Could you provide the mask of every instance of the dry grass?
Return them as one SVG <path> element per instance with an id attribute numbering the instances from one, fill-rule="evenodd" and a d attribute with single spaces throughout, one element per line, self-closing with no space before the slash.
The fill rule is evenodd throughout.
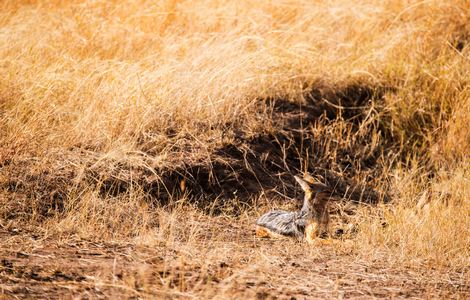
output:
<path id="1" fill-rule="evenodd" d="M 161 255 L 176 271 L 160 273 L 168 293 L 180 291 L 182 297 L 225 295 L 237 295 L 241 288 L 227 287 L 225 279 L 259 275 L 270 268 L 273 260 L 284 261 L 290 250 L 304 263 L 321 259 L 320 250 L 282 241 L 268 257 L 263 247 L 248 251 L 251 233 L 226 234 L 227 227 L 246 232 L 257 215 L 272 206 L 294 207 L 294 203 L 284 199 L 295 196 L 292 175 L 307 170 L 337 188 L 333 219 L 340 228 L 354 223 L 357 231 L 342 237 L 349 241 L 325 250 L 345 258 L 351 255 L 362 262 L 383 261 L 379 268 L 437 268 L 462 274 L 463 290 L 468 292 L 468 269 L 470 253 L 470 129 L 470 2 L 466 0 L 256 1 L 6 1 L 0 2 L 0 126 L 0 228 L 9 232 L 21 230 L 62 241 L 78 239 L 102 243 L 115 242 L 138 247 L 155 247 L 165 252 L 176 248 L 174 256 Z M 120 279 L 120 284 L 145 297 L 157 286 L 151 268 Z M 238 267 L 215 267 L 210 264 L 231 253 Z M 384 200 L 377 204 L 351 204 L 372 195 Z M 199 265 L 188 271 L 198 278 L 186 278 L 181 273 L 187 264 Z M 335 287 L 326 283 L 315 290 L 332 291 Z M 264 290 L 244 296 L 263 297 Z M 248 188 L 237 192 L 235 181 Z M 270 195 L 281 194 L 282 202 Z M 4 242 L 4 250 L 15 245 Z M 181 188 L 182 177 L 189 186 Z M 262 271 L 245 269 L 251 265 Z M 265 179 L 267 171 L 273 178 Z"/>
<path id="2" fill-rule="evenodd" d="M 397 173 L 396 186 L 400 189 L 400 193 L 392 203 L 375 208 L 365 208 L 355 217 L 360 220 L 358 242 L 368 255 L 379 249 L 386 250 L 391 257 L 406 265 L 413 264 L 425 264 L 436 267 L 445 265 L 459 270 L 469 265 L 468 246 L 470 242 L 470 237 L 467 226 L 470 209 L 468 198 L 470 186 L 468 182 L 468 169 L 455 169 L 452 174 L 442 173 L 432 180 L 424 180 L 425 186 L 416 183 L 416 178 L 423 179 L 424 175 L 417 169 L 405 174 Z M 426 203 L 422 208 L 416 209 L 416 198 Z"/>

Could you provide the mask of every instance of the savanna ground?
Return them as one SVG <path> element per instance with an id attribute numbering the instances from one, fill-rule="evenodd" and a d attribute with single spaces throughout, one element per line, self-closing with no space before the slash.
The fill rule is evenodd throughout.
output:
<path id="1" fill-rule="evenodd" d="M 5 298 L 346 298 L 470 298 L 470 291 L 470 64 L 470 2 L 466 0 L 414 1 L 397 0 L 269 1 L 82 1 L 0 1 L 0 263 L 0 295 Z M 331 187 L 331 233 L 328 242 L 311 245 L 291 239 L 265 240 L 254 237 L 254 223 L 261 214 L 272 208 L 298 209 L 302 195 L 292 176 L 307 172 Z"/>

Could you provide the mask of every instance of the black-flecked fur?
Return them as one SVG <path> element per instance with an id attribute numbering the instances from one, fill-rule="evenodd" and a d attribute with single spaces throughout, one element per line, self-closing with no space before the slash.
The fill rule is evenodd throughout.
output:
<path id="1" fill-rule="evenodd" d="M 307 219 L 305 214 L 301 211 L 297 212 L 290 212 L 279 210 L 274 210 L 265 214 L 258 219 L 256 224 L 260 226 L 264 227 L 274 232 L 282 235 L 299 237 L 303 237 Z"/>

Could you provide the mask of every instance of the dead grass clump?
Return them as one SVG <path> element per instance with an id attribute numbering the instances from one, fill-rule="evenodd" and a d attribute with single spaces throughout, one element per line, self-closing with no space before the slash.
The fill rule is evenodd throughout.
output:
<path id="1" fill-rule="evenodd" d="M 468 200 L 470 193 L 468 167 L 463 166 L 450 172 L 441 172 L 430 182 L 426 178 L 421 184 L 417 183 L 425 177 L 420 170 L 397 172 L 394 185 L 399 193 L 392 203 L 375 208 L 360 209 L 356 217 L 360 220 L 357 242 L 360 249 L 366 253 L 382 252 L 389 253 L 390 259 L 406 264 L 415 265 L 423 264 L 449 266 L 464 271 L 468 264 L 470 238 L 468 234 L 470 206 Z"/>
<path id="2" fill-rule="evenodd" d="M 73 235 L 85 239 L 93 239 L 97 238 L 107 240 L 114 240 L 127 239 L 146 234 L 152 228 L 159 225 L 154 212 L 150 208 L 143 200 L 142 194 L 138 192 L 131 192 L 115 197 L 103 197 L 93 191 L 85 191 L 75 194 L 73 198 L 69 199 L 63 212 L 47 220 L 45 227 L 50 229 L 51 233 L 66 237 Z"/>

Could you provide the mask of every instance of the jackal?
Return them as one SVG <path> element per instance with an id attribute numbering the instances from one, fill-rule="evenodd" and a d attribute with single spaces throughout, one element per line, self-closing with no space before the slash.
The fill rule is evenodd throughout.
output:
<path id="1" fill-rule="evenodd" d="M 305 194 L 304 197 L 303 205 L 300 211 L 292 212 L 277 210 L 270 211 L 259 218 L 256 223 L 256 235 L 259 237 L 271 237 L 290 236 L 305 240 L 309 243 L 313 243 L 317 237 L 323 237 L 328 234 L 329 218 L 328 207 L 331 191 L 327 186 L 317 181 L 311 176 L 307 174 L 302 178 L 294 176 L 297 182 L 299 183 Z"/>

